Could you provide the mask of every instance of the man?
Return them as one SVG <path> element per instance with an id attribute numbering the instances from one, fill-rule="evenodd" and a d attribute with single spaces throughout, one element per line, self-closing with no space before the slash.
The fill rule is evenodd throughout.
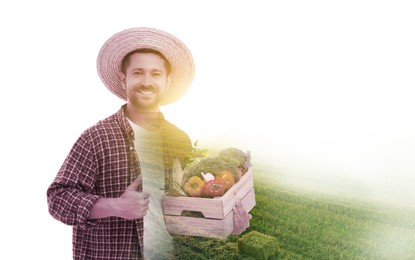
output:
<path id="1" fill-rule="evenodd" d="M 193 79 L 194 73 L 194 64 L 192 56 L 185 44 L 171 34 L 152 28 L 133 28 L 117 33 L 106 41 L 99 52 L 97 63 L 98 74 L 108 89 L 126 102 L 117 113 L 99 122 L 85 131 L 76 142 L 47 192 L 49 211 L 54 218 L 73 226 L 73 259 L 171 259 L 172 239 L 166 230 L 162 213 L 161 198 L 170 184 L 173 160 L 178 160 L 183 163 L 185 156 L 190 153 L 192 146 L 188 135 L 166 120 L 160 111 L 160 106 L 176 101 L 185 94 Z M 235 233 L 240 233 L 249 226 L 249 216 L 240 205 L 235 210 Z"/>

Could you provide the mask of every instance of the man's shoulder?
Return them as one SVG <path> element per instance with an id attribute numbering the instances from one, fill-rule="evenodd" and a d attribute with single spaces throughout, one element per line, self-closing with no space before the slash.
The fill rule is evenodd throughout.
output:
<path id="1" fill-rule="evenodd" d="M 183 130 L 174 124 L 168 121 L 169 120 L 164 120 L 163 126 L 162 127 L 164 132 L 175 135 L 178 135 L 188 137 L 188 134 Z"/>
<path id="2" fill-rule="evenodd" d="M 111 115 L 106 118 L 100 120 L 93 125 L 86 129 L 83 134 L 84 136 L 88 136 L 91 138 L 98 138 L 105 137 L 122 134 L 122 130 L 119 123 L 117 119 L 117 113 L 116 113 L 112 115 Z"/>
<path id="3" fill-rule="evenodd" d="M 116 115 L 117 114 L 112 114 L 114 115 L 111 115 L 106 118 L 102 119 L 98 121 L 94 124 L 88 128 L 87 127 L 86 131 L 96 131 L 107 130 L 118 126 Z"/>

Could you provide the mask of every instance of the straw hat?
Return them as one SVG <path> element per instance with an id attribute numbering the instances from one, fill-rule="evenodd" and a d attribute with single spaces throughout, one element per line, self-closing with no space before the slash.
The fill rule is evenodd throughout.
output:
<path id="1" fill-rule="evenodd" d="M 107 88 L 113 93 L 120 98 L 126 100 L 126 91 L 122 84 L 121 79 L 122 74 L 121 67 L 123 58 L 129 53 L 138 49 L 148 48 L 156 50 L 163 54 L 169 62 L 171 66 L 171 84 L 166 96 L 162 101 L 162 105 L 171 103 L 182 97 L 187 91 L 194 77 L 194 60 L 189 50 L 184 43 L 174 36 L 166 32 L 153 28 L 140 27 L 124 30 L 115 34 L 106 41 L 99 52 L 97 60 L 97 68 L 99 76 Z"/>

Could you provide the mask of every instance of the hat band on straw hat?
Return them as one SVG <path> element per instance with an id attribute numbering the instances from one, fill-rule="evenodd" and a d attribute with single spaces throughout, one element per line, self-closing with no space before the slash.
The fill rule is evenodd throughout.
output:
<path id="1" fill-rule="evenodd" d="M 187 91 L 190 86 L 194 76 L 195 67 L 193 58 L 189 50 L 185 44 L 176 37 L 168 33 L 154 28 L 138 27 L 125 30 L 115 34 L 106 41 L 99 52 L 97 60 L 97 66 L 98 74 L 105 86 L 115 95 L 124 100 L 127 98 L 125 88 L 122 83 L 122 62 L 125 56 L 133 51 L 141 49 L 152 49 L 161 53 L 167 60 L 170 64 L 171 68 L 171 81 L 169 89 L 161 104 L 163 105 L 171 103 L 181 98 Z"/>

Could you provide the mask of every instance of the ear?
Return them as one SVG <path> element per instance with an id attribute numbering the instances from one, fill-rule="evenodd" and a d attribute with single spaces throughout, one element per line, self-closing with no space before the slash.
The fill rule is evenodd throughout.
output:
<path id="1" fill-rule="evenodd" d="M 124 88 L 126 87 L 126 77 L 124 73 L 121 73 L 121 83 Z"/>
<path id="2" fill-rule="evenodd" d="M 166 81 L 166 92 L 170 89 L 171 81 L 171 75 L 168 75 Z"/>

